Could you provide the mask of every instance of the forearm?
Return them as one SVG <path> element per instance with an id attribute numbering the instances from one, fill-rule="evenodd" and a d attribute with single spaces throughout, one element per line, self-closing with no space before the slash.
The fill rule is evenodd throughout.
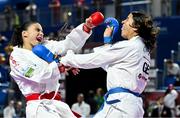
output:
<path id="1" fill-rule="evenodd" d="M 108 63 L 110 63 L 116 61 L 119 57 L 120 56 L 116 53 L 112 51 L 98 51 L 93 53 L 85 54 L 75 54 L 71 51 L 68 51 L 67 55 L 61 58 L 60 61 L 60 62 L 66 66 L 71 66 L 77 68 L 90 69 L 94 68 L 103 67 Z"/>
<path id="2" fill-rule="evenodd" d="M 96 12 L 92 14 L 86 19 L 85 23 L 82 24 L 73 30 L 72 33 L 74 35 L 71 35 L 71 33 L 66 37 L 70 39 L 75 39 L 71 41 L 74 43 L 72 44 L 76 45 L 76 49 L 77 51 L 81 49 L 85 43 L 87 38 L 89 38 L 90 34 L 91 36 L 92 30 L 93 28 L 99 25 L 104 21 L 104 17 L 102 13 L 100 12 Z M 81 38 L 84 39 L 86 40 L 81 40 Z"/>
<path id="3" fill-rule="evenodd" d="M 71 33 L 67 35 L 65 41 L 64 39 L 64 44 L 65 50 L 63 51 L 72 50 L 76 52 L 80 50 L 84 45 L 85 43 L 92 33 L 92 31 L 89 33 L 87 33 L 82 29 L 84 24 L 82 24 L 77 27 L 78 28 L 73 29 Z"/>
<path id="4" fill-rule="evenodd" d="M 54 43 L 53 42 L 53 47 L 55 47 L 57 52 L 60 52 L 63 56 L 67 51 L 68 50 L 72 50 L 76 52 L 80 52 L 79 51 L 84 45 L 86 41 L 90 36 L 92 33 L 92 29 L 97 26 L 101 24 L 103 22 L 104 18 L 103 14 L 99 12 L 96 12 L 92 14 L 91 13 L 90 17 L 87 18 L 86 21 L 75 28 L 66 36 L 65 40 Z M 52 45 L 51 46 L 52 48 Z"/>

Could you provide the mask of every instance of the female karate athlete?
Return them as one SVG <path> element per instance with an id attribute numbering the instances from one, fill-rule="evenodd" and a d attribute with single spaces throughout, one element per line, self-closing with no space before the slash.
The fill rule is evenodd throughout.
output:
<path id="1" fill-rule="evenodd" d="M 74 54 L 73 51 L 68 51 L 66 56 L 62 57 L 60 62 L 66 66 L 71 66 L 77 68 L 81 68 L 88 69 L 101 67 L 106 70 L 107 74 L 107 89 L 108 91 L 105 96 L 105 102 L 99 111 L 93 118 L 143 118 L 144 111 L 142 106 L 143 102 L 140 95 L 144 90 L 148 81 L 150 65 L 150 53 L 154 47 L 156 41 L 156 37 L 159 31 L 159 28 L 153 25 L 153 21 L 150 17 L 143 13 L 137 12 L 131 12 L 125 20 L 122 21 L 121 36 L 127 40 L 117 42 L 114 44 L 105 45 L 102 47 L 95 48 L 94 53 L 84 54 Z M 111 40 L 111 35 L 113 31 L 113 28 L 107 27 L 104 33 L 104 37 L 105 42 L 109 42 Z"/>
<path id="2" fill-rule="evenodd" d="M 84 23 L 73 29 L 71 33 L 67 35 L 65 40 L 59 41 L 50 41 L 44 40 L 43 35 L 44 37 L 42 26 L 37 22 L 29 22 L 25 23 L 20 27 L 15 30 L 12 39 L 12 44 L 14 47 L 10 57 L 11 76 L 15 80 L 19 87 L 22 93 L 25 97 L 27 102 L 26 111 L 26 117 L 29 118 L 77 118 L 72 112 L 67 104 L 61 101 L 60 100 L 60 95 L 58 92 L 59 84 L 58 80 L 61 78 L 57 63 L 54 61 L 50 62 L 50 63 L 36 55 L 32 50 L 36 45 L 41 44 L 47 48 L 52 53 L 56 55 L 64 55 L 67 50 L 71 49 L 77 51 L 82 48 L 88 38 L 91 34 L 91 29 L 96 26 L 103 22 L 103 16 L 100 12 L 96 12 L 86 19 L 86 23 Z M 45 56 L 48 58 L 48 55 Z"/>

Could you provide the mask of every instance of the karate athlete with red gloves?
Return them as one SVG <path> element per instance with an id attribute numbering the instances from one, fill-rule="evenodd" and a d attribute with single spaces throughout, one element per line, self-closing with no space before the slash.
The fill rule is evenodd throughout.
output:
<path id="1" fill-rule="evenodd" d="M 15 30 L 12 37 L 12 42 L 11 42 L 14 47 L 12 52 L 10 56 L 10 63 L 11 71 L 10 73 L 12 77 L 18 85 L 22 93 L 25 97 L 27 102 L 26 111 L 26 117 L 29 118 L 74 118 L 79 117 L 74 115 L 67 104 L 59 100 L 62 98 L 58 92 L 59 84 L 58 80 L 61 79 L 57 60 L 52 55 L 65 55 L 66 51 L 70 49 L 76 52 L 77 51 L 82 48 L 88 38 L 92 33 L 91 29 L 102 23 L 104 18 L 100 12 L 94 12 L 90 17 L 86 19 L 86 23 L 83 23 L 71 31 L 71 33 L 66 36 L 65 40 L 59 41 L 50 41 L 44 40 L 43 35 L 44 37 L 42 26 L 37 22 L 29 22 L 25 23 L 20 27 Z M 40 48 L 33 49 L 35 46 L 41 44 L 45 49 L 43 54 L 36 51 Z"/>
<path id="2" fill-rule="evenodd" d="M 131 12 L 126 19 L 122 21 L 121 36 L 126 40 L 117 42 L 113 44 L 105 45 L 106 46 L 96 48 L 93 53 L 85 54 L 75 54 L 71 51 L 68 51 L 66 55 L 62 57 L 60 62 L 66 66 L 71 66 L 77 68 L 81 68 L 88 69 L 102 67 L 107 73 L 107 92 L 104 97 L 105 99 L 104 105 L 103 105 L 94 117 L 95 118 L 143 118 L 144 111 L 143 108 L 143 102 L 140 95 L 144 90 L 148 81 L 150 65 L 150 53 L 154 47 L 156 41 L 156 37 L 160 29 L 153 25 L 153 22 L 151 18 L 145 14 L 140 12 Z M 114 18 L 110 18 L 105 20 L 108 25 L 104 33 L 104 42 L 107 43 L 111 42 L 113 33 L 116 28 L 114 27 L 118 26 L 118 22 Z"/>

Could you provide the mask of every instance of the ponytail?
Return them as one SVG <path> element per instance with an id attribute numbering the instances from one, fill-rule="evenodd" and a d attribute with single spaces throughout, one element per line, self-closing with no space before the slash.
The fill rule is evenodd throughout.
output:
<path id="1" fill-rule="evenodd" d="M 16 27 L 14 30 L 11 40 L 11 45 L 15 46 L 22 47 L 23 43 L 22 34 L 22 28 L 20 27 Z"/>

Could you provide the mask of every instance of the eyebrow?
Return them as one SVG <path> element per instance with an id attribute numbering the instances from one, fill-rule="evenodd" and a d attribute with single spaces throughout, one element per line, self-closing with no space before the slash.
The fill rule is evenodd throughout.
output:
<path id="1" fill-rule="evenodd" d="M 39 28 L 36 27 L 35 29 L 39 31 L 42 31 L 43 33 L 43 30 Z"/>
<path id="2" fill-rule="evenodd" d="M 129 19 L 129 16 L 127 16 L 126 19 Z"/>

